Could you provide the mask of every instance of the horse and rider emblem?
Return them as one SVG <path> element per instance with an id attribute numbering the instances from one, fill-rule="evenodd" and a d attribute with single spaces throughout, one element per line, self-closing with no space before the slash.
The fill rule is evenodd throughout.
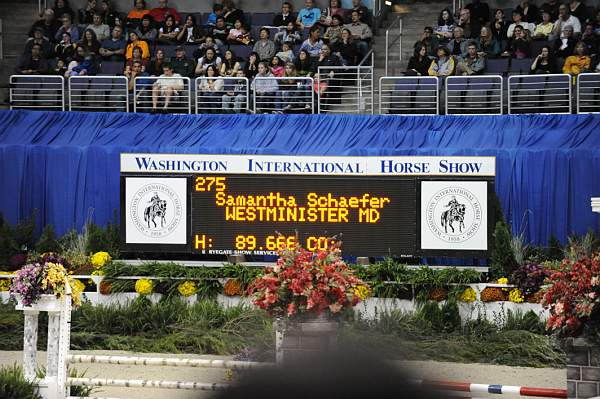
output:
<path id="1" fill-rule="evenodd" d="M 452 196 L 452 198 L 446 206 L 448 209 L 443 212 L 441 216 L 441 225 L 444 229 L 445 233 L 448 233 L 448 228 L 450 228 L 452 233 L 455 233 L 455 228 L 453 225 L 454 221 L 458 223 L 457 227 L 459 234 L 463 232 L 465 226 L 464 219 L 465 221 L 466 205 L 458 202 L 455 196 Z"/>
<path id="2" fill-rule="evenodd" d="M 154 195 L 149 202 L 150 206 L 149 204 L 145 209 L 144 214 L 144 220 L 147 224 L 147 228 L 152 228 L 151 223 L 155 229 L 159 226 L 156 221 L 157 218 L 160 224 L 160 228 L 164 228 L 166 223 L 167 201 L 160 198 L 155 191 Z"/>

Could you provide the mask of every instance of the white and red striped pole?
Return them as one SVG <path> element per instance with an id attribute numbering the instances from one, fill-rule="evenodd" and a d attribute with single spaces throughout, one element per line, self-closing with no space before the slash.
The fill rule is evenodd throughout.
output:
<path id="1" fill-rule="evenodd" d="M 464 382 L 441 381 L 423 380 L 416 380 L 415 382 L 422 386 L 438 390 L 468 392 L 474 394 L 508 394 L 524 396 L 555 398 L 567 398 L 567 389 L 526 387 L 495 384 L 479 384 Z"/>

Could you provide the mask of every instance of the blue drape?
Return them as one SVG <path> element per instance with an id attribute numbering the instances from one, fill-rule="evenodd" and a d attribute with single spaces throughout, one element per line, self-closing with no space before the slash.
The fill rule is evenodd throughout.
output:
<path id="1" fill-rule="evenodd" d="M 119 153 L 124 152 L 211 153 L 220 154 L 238 153 L 312 155 L 492 155 L 497 157 L 496 189 L 505 214 L 517 232 L 523 231 L 531 242 L 544 245 L 553 232 L 562 242 L 571 233 L 583 234 L 590 227 L 597 231 L 598 223 L 590 208 L 590 197 L 600 195 L 600 116 L 582 115 L 468 116 L 449 116 L 289 115 L 155 115 L 111 113 L 0 111 L 0 209 L 12 224 L 28 216 L 37 208 L 39 225 L 53 224 L 60 235 L 72 227 L 81 228 L 91 207 L 95 223 L 103 224 L 112 219 L 119 206 Z"/>

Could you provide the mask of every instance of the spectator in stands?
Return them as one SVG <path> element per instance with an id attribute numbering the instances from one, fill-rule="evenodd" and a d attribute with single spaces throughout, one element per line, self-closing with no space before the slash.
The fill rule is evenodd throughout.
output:
<path id="1" fill-rule="evenodd" d="M 78 21 L 80 25 L 87 26 L 93 23 L 93 17 L 96 12 L 96 7 L 97 5 L 96 0 L 87 0 L 85 7 L 78 10 Z"/>
<path id="2" fill-rule="evenodd" d="M 253 81 L 252 86 L 255 94 L 257 107 L 256 112 L 259 113 L 267 113 L 269 111 L 274 109 L 274 102 L 278 89 L 278 84 L 275 78 L 274 80 L 272 75 L 269 71 L 268 64 L 262 61 L 258 63 L 258 73 Z"/>
<path id="3" fill-rule="evenodd" d="M 48 40 L 54 42 L 56 33 L 60 26 L 60 22 L 56 21 L 54 11 L 51 9 L 46 9 L 43 14 L 43 18 L 35 22 L 32 26 L 29 32 L 28 37 L 34 37 L 35 30 L 38 28 L 42 29 L 44 37 Z"/>
<path id="4" fill-rule="evenodd" d="M 454 74 L 455 66 L 454 58 L 450 56 L 448 49 L 444 46 L 440 46 L 437 51 L 437 58 L 432 61 L 428 71 L 429 76 L 446 77 Z"/>
<path id="5" fill-rule="evenodd" d="M 24 53 L 29 54 L 34 44 L 40 45 L 41 49 L 42 56 L 47 59 L 52 58 L 53 54 L 53 47 L 49 40 L 44 37 L 44 31 L 42 27 L 37 27 L 34 31 L 34 37 L 28 39 L 25 46 Z"/>
<path id="6" fill-rule="evenodd" d="M 298 75 L 294 64 L 290 62 L 285 64 L 283 77 L 289 79 L 282 79 L 279 83 L 279 99 L 277 107 L 282 113 L 287 113 L 292 111 L 294 107 L 298 102 L 298 100 L 303 101 L 299 97 L 306 91 L 303 87 L 302 81 L 297 79 Z M 309 93 L 304 93 L 307 98 Z M 307 104 L 310 109 L 310 104 Z"/>
<path id="7" fill-rule="evenodd" d="M 50 74 L 52 75 L 65 76 L 67 69 L 66 65 L 64 61 L 60 59 L 58 59 L 55 66 L 50 70 Z"/>
<path id="8" fill-rule="evenodd" d="M 521 59 L 530 57 L 531 51 L 531 44 L 529 39 L 524 28 L 519 25 L 515 27 L 513 37 L 510 42 L 509 47 L 503 54 L 505 56 L 510 56 L 513 58 Z"/>
<path id="9" fill-rule="evenodd" d="M 359 14 L 360 20 L 370 25 L 371 25 L 370 17 L 370 13 L 368 8 L 362 4 L 361 0 L 352 0 L 352 8 L 349 12 L 355 11 L 359 12 Z"/>
<path id="10" fill-rule="evenodd" d="M 152 108 L 151 113 L 158 113 L 158 103 L 160 98 L 164 98 L 162 113 L 167 113 L 172 97 L 177 95 L 184 90 L 185 85 L 184 81 L 179 74 L 173 73 L 173 70 L 169 64 L 163 64 L 163 74 L 154 82 L 152 89 Z M 180 78 L 178 79 L 172 79 L 174 78 Z"/>
<path id="11" fill-rule="evenodd" d="M 347 19 L 346 15 L 348 10 L 340 7 L 340 0 L 329 0 L 329 7 L 325 8 L 321 13 L 319 21 L 320 24 L 327 27 L 331 26 L 333 22 L 333 17 L 337 15 L 341 18 L 342 23 Z"/>
<path id="12" fill-rule="evenodd" d="M 587 54 L 587 49 L 585 43 L 579 41 L 575 46 L 574 54 L 566 58 L 563 68 L 562 73 L 569 74 L 575 76 L 579 75 L 581 73 L 590 72 L 591 66 L 591 58 Z"/>
<path id="13" fill-rule="evenodd" d="M 213 65 L 216 69 L 217 72 L 220 67 L 222 62 L 221 58 L 217 56 L 212 48 L 207 48 L 203 57 L 199 58 L 196 67 L 195 72 L 196 76 L 200 76 L 205 74 L 206 69 L 209 65 Z"/>
<path id="14" fill-rule="evenodd" d="M 215 25 L 216 23 L 217 18 L 223 15 L 223 5 L 218 3 L 216 3 L 215 5 L 214 3 L 212 10 L 213 10 L 209 15 L 206 25 L 207 27 L 211 27 Z"/>
<path id="15" fill-rule="evenodd" d="M 102 57 L 102 61 L 111 61 L 115 62 L 120 61 L 124 61 L 125 55 L 126 42 L 122 35 L 122 28 L 119 26 L 115 26 L 112 31 L 111 38 L 104 40 L 101 44 L 99 52 Z"/>
<path id="16" fill-rule="evenodd" d="M 166 63 L 166 59 L 165 54 L 163 49 L 157 49 L 155 53 L 154 59 L 150 62 L 147 69 L 149 74 L 152 76 L 158 76 L 162 73 L 163 69 L 163 65 Z"/>
<path id="17" fill-rule="evenodd" d="M 520 11 L 516 10 L 514 10 L 512 16 L 513 14 L 513 22 L 508 28 L 507 32 L 507 36 L 510 40 L 513 36 L 515 27 L 520 26 L 525 29 L 529 31 L 530 34 L 533 34 L 535 30 L 535 24 L 529 23 L 522 21 L 522 16 Z"/>
<path id="18" fill-rule="evenodd" d="M 532 37 L 536 40 L 549 40 L 550 35 L 552 32 L 554 25 L 550 20 L 550 14 L 546 11 L 542 11 L 542 22 L 536 26 L 535 30 Z"/>
<path id="19" fill-rule="evenodd" d="M 289 22 L 296 22 L 296 18 L 292 13 L 292 8 L 291 3 L 285 1 L 282 5 L 282 10 L 280 14 L 275 15 L 273 22 L 273 26 L 280 27 L 284 27 L 288 26 Z"/>
<path id="20" fill-rule="evenodd" d="M 114 10 L 112 5 L 109 0 L 102 0 L 100 4 L 100 12 L 102 19 L 102 23 L 108 25 L 111 29 L 115 27 L 117 18 L 119 18 L 119 13 Z"/>
<path id="21" fill-rule="evenodd" d="M 468 43 L 468 51 L 467 56 L 463 57 L 459 61 L 456 66 L 456 74 L 460 76 L 468 76 L 482 74 L 485 68 L 485 58 L 480 56 L 477 51 L 477 44 L 473 41 Z"/>
<path id="22" fill-rule="evenodd" d="M 244 74 L 243 70 L 237 70 L 235 76 L 240 79 L 233 82 L 225 82 L 224 88 L 225 92 L 221 98 L 222 108 L 225 112 L 231 110 L 231 105 L 233 101 L 233 112 L 237 113 L 241 112 L 242 108 L 246 101 L 246 94 L 247 82 L 244 78 Z"/>
<path id="23" fill-rule="evenodd" d="M 203 57 L 207 49 L 212 48 L 216 56 L 219 54 L 219 50 L 218 46 L 214 43 L 214 38 L 213 40 L 212 36 L 208 35 L 205 39 L 204 43 L 200 44 L 193 54 L 193 58 L 196 59 Z"/>
<path id="24" fill-rule="evenodd" d="M 33 75 L 46 73 L 48 69 L 48 64 L 46 59 L 42 53 L 42 47 L 36 43 L 31 46 L 31 52 L 22 56 L 19 61 L 17 67 L 17 72 L 20 74 Z"/>
<path id="25" fill-rule="evenodd" d="M 141 63 L 143 71 L 147 69 L 147 61 L 145 61 L 142 57 L 142 49 L 139 47 L 135 47 L 132 52 L 132 58 L 126 61 L 125 65 L 127 70 L 128 67 L 131 71 L 133 64 L 137 62 Z"/>
<path id="26" fill-rule="evenodd" d="M 95 13 L 93 16 L 93 23 L 87 26 L 86 30 L 92 30 L 95 34 L 98 41 L 102 41 L 110 37 L 110 29 L 108 25 L 102 23 L 102 17 L 100 13 Z"/>
<path id="27" fill-rule="evenodd" d="M 95 75 L 97 71 L 98 67 L 95 57 L 92 54 L 86 53 L 85 49 L 79 44 L 76 49 L 76 53 L 71 62 L 69 63 L 65 77 L 87 75 Z"/>
<path id="28" fill-rule="evenodd" d="M 479 37 L 475 40 L 478 50 L 479 56 L 484 57 L 491 58 L 495 58 L 499 56 L 501 52 L 501 47 L 499 43 L 493 36 L 490 29 L 486 26 L 482 26 Z"/>
<path id="29" fill-rule="evenodd" d="M 178 45 L 175 50 L 175 56 L 171 58 L 170 63 L 174 72 L 182 76 L 193 78 L 194 76 L 196 66 L 194 60 L 187 58 L 184 46 Z"/>
<path id="30" fill-rule="evenodd" d="M 356 11 L 352 11 L 351 16 L 351 23 L 344 25 L 344 28 L 348 29 L 351 33 L 352 37 L 355 42 L 357 46 L 358 51 L 361 58 L 365 56 L 369 49 L 369 44 L 371 40 L 372 36 L 372 32 L 368 25 L 360 21 L 360 14 Z"/>
<path id="31" fill-rule="evenodd" d="M 205 33 L 203 29 L 197 24 L 194 15 L 188 14 L 185 19 L 185 21 L 179 32 L 178 32 L 176 40 L 180 43 L 184 44 L 195 45 L 200 43 L 204 41 L 205 37 Z"/>
<path id="32" fill-rule="evenodd" d="M 432 62 L 427 53 L 427 49 L 425 45 L 417 43 L 415 47 L 414 54 L 409 60 L 407 68 L 405 75 L 412 76 L 428 76 L 428 71 L 430 66 Z"/>
<path id="33" fill-rule="evenodd" d="M 289 21 L 286 26 L 286 29 L 277 33 L 274 38 L 275 44 L 280 45 L 284 43 L 288 43 L 292 45 L 300 43 L 302 39 L 301 33 L 298 30 L 295 21 Z"/>
<path id="34" fill-rule="evenodd" d="M 224 55 L 223 61 L 220 67 L 220 75 L 226 77 L 233 77 L 237 75 L 237 71 L 241 69 L 240 64 L 237 59 L 234 53 L 231 49 L 228 49 Z"/>
<path id="35" fill-rule="evenodd" d="M 544 46 L 541 50 L 540 54 L 536 56 L 530 68 L 532 74 L 548 74 L 557 73 L 556 64 L 554 57 L 552 55 L 551 50 L 549 46 Z"/>
<path id="36" fill-rule="evenodd" d="M 62 39 L 62 34 L 65 32 L 69 33 L 73 42 L 79 41 L 79 32 L 76 26 L 73 26 L 71 22 L 71 17 L 66 13 L 62 15 L 61 21 L 62 19 L 62 24 L 59 28 L 55 34 L 55 40 L 58 41 Z"/>
<path id="37" fill-rule="evenodd" d="M 210 28 L 210 34 L 213 38 L 218 46 L 224 47 L 227 42 L 229 31 L 227 27 L 225 22 L 225 18 L 221 16 L 217 18 L 216 25 Z"/>
<path id="38" fill-rule="evenodd" d="M 466 5 L 465 8 L 469 10 L 471 19 L 475 22 L 480 26 L 482 26 L 488 23 L 489 19 L 490 12 L 488 4 L 479 0 L 472 0 L 472 3 Z M 529 1 L 525 0 L 523 1 Z"/>
<path id="39" fill-rule="evenodd" d="M 159 7 L 152 9 L 149 13 L 153 18 L 156 24 L 163 24 L 165 21 L 167 16 L 172 16 L 174 19 L 176 25 L 181 22 L 181 18 L 176 9 L 168 7 L 168 0 L 158 0 Z"/>
<path id="40" fill-rule="evenodd" d="M 570 14 L 578 19 L 581 25 L 582 25 L 588 22 L 590 18 L 590 16 L 584 3 L 578 0 L 570 0 L 569 4 L 569 8 Z"/>
<path id="41" fill-rule="evenodd" d="M 118 13 L 115 17 L 114 22 L 114 26 L 110 28 L 112 29 L 117 26 L 118 26 L 122 29 L 124 38 L 126 35 L 127 29 L 124 18 L 119 14 Z"/>
<path id="42" fill-rule="evenodd" d="M 310 77 L 314 76 L 316 69 L 315 63 L 306 50 L 302 50 L 298 53 L 298 57 L 296 58 L 295 65 L 298 76 L 306 77 Z"/>
<path id="43" fill-rule="evenodd" d="M 520 12 L 522 17 L 522 21 L 524 22 L 536 24 L 540 21 L 539 11 L 536 5 L 529 2 L 529 0 L 521 0 L 520 4 L 514 9 Z"/>
<path id="44" fill-rule="evenodd" d="M 559 8 L 560 4 L 558 0 L 548 0 L 548 2 L 544 3 L 540 8 L 540 12 L 548 12 L 550 15 L 550 20 L 554 22 L 558 19 L 559 12 Z"/>
<path id="45" fill-rule="evenodd" d="M 575 17 L 570 14 L 569 10 L 569 6 L 565 4 L 560 4 L 559 9 L 559 18 L 555 21 L 553 31 L 553 36 L 557 37 L 563 33 L 564 33 L 564 27 L 568 26 L 572 26 L 574 35 L 581 33 L 581 25 L 579 20 Z"/>
<path id="46" fill-rule="evenodd" d="M 490 28 L 495 39 L 500 43 L 508 39 L 507 34 L 508 29 L 509 25 L 505 18 L 504 11 L 501 9 L 496 9 L 494 15 L 494 21 L 491 22 Z"/>
<path id="47" fill-rule="evenodd" d="M 129 43 L 126 48 L 125 57 L 128 60 L 132 58 L 132 52 L 134 47 L 139 46 L 142 50 L 142 59 L 146 60 L 150 59 L 150 53 L 148 44 L 144 41 L 139 39 L 139 35 L 136 31 L 129 32 Z"/>
<path id="48" fill-rule="evenodd" d="M 157 43 L 163 44 L 172 45 L 177 43 L 177 38 L 180 31 L 179 27 L 176 24 L 175 18 L 171 14 L 165 17 L 163 24 L 158 31 Z"/>
<path id="49" fill-rule="evenodd" d="M 55 46 L 54 51 L 55 57 L 59 60 L 63 61 L 65 66 L 69 64 L 75 54 L 76 46 L 72 41 L 69 33 L 63 33 L 63 38 L 60 43 Z"/>
<path id="50" fill-rule="evenodd" d="M 124 72 L 124 76 L 128 78 L 128 91 L 133 94 L 135 82 L 135 78 L 140 77 L 146 77 L 150 75 L 146 72 L 144 70 L 142 62 L 138 61 L 134 61 L 131 66 L 126 68 Z M 138 82 L 138 88 L 140 87 L 139 80 Z M 139 93 L 138 96 L 139 99 Z"/>
<path id="51" fill-rule="evenodd" d="M 95 32 L 90 29 L 86 29 L 83 35 L 83 37 L 78 44 L 79 45 L 84 48 L 85 52 L 93 55 L 94 57 L 100 54 L 99 52 L 101 45 L 96 36 Z"/>
<path id="52" fill-rule="evenodd" d="M 137 32 L 140 39 L 148 43 L 149 46 L 154 46 L 157 38 L 158 34 L 157 30 L 153 27 L 154 23 L 151 15 L 143 15 L 140 26 Z"/>
<path id="53" fill-rule="evenodd" d="M 343 29 L 340 41 L 337 42 L 333 47 L 333 52 L 341 59 L 343 64 L 349 66 L 353 66 L 357 65 L 359 61 L 358 58 L 359 55 L 358 50 L 352 38 L 351 32 L 347 29 Z"/>
<path id="54" fill-rule="evenodd" d="M 317 26 L 312 26 L 309 31 L 309 35 L 307 39 L 303 43 L 300 48 L 300 50 L 306 50 L 310 56 L 315 58 L 319 57 L 320 52 L 324 42 L 320 38 L 320 28 Z"/>
<path id="55" fill-rule="evenodd" d="M 244 33 L 242 29 L 243 23 L 243 22 L 239 19 L 235 21 L 234 25 L 228 32 L 227 38 L 227 42 L 230 44 L 235 44 L 233 45 L 239 44 L 243 45 L 244 43 L 241 41 Z"/>
<path id="56" fill-rule="evenodd" d="M 320 96 L 325 99 L 324 104 L 327 105 L 339 104 L 341 100 L 340 94 L 343 81 L 340 81 L 340 75 L 343 76 L 344 72 L 340 72 L 337 70 L 325 68 L 328 67 L 336 67 L 342 65 L 340 58 L 336 55 L 331 53 L 330 47 L 328 45 L 324 44 L 317 62 L 317 80 L 319 83 Z"/>
<path id="57" fill-rule="evenodd" d="M 289 43 L 285 42 L 284 42 L 282 46 L 282 50 L 280 52 L 276 53 L 276 56 L 280 58 L 284 63 L 293 62 L 294 62 L 295 56 L 293 52 Z"/>
<path id="58" fill-rule="evenodd" d="M 447 50 L 448 48 L 450 55 L 461 57 L 467 55 L 467 40 L 463 36 L 463 29 L 458 26 L 454 28 L 452 40 L 448 44 Z M 437 52 L 439 55 L 439 46 Z"/>
<path id="59" fill-rule="evenodd" d="M 75 13 L 70 6 L 68 2 L 68 0 L 55 0 L 55 5 L 53 8 L 54 14 L 57 18 L 58 17 L 62 18 L 64 14 L 68 14 L 70 18 L 70 21 L 74 21 Z M 73 37 L 72 35 L 72 39 L 75 40 Z"/>
<path id="60" fill-rule="evenodd" d="M 223 16 L 225 20 L 225 24 L 227 28 L 233 27 L 236 20 L 246 21 L 245 20 L 244 14 L 242 10 L 236 8 L 236 6 L 233 0 L 223 0 L 223 9 L 224 13 Z"/>
<path id="61" fill-rule="evenodd" d="M 269 30 L 266 28 L 261 28 L 260 33 L 259 40 L 254 44 L 253 51 L 257 53 L 259 56 L 260 61 L 269 61 L 275 54 L 275 46 L 274 42 L 269 39 Z"/>
<path id="62" fill-rule="evenodd" d="M 554 53 L 557 57 L 562 58 L 566 58 L 571 55 L 572 55 L 575 48 L 576 41 L 573 36 L 574 30 L 572 25 L 566 25 L 563 30 L 561 36 L 554 41 Z"/>
<path id="63" fill-rule="evenodd" d="M 244 67 L 244 76 L 245 76 L 250 80 L 254 79 L 258 72 L 259 55 L 255 52 L 252 52 L 249 56 L 245 66 Z"/>
<path id="64" fill-rule="evenodd" d="M 464 8 L 460 10 L 459 19 L 457 25 L 463 29 L 463 36 L 466 38 L 472 38 L 472 39 L 476 38 L 480 31 L 480 25 L 477 21 L 472 19 L 470 13 L 469 9 Z"/>
<path id="65" fill-rule="evenodd" d="M 452 38 L 452 34 L 455 24 L 451 11 L 446 7 L 440 14 L 437 21 L 437 26 L 435 30 L 435 33 L 439 40 L 446 43 Z"/>
<path id="66" fill-rule="evenodd" d="M 284 64 L 280 58 L 276 56 L 274 56 L 271 61 L 269 67 L 269 69 L 272 75 L 276 77 L 282 77 L 284 72 Z"/>
<path id="67" fill-rule="evenodd" d="M 589 23 L 586 24 L 581 37 L 580 41 L 584 43 L 586 46 L 587 53 L 592 57 L 598 53 L 599 40 L 595 33 L 593 24 Z"/>
<path id="68" fill-rule="evenodd" d="M 432 58 L 435 57 L 435 53 L 439 45 L 437 38 L 433 34 L 433 27 L 425 27 L 422 35 L 420 39 L 416 42 L 414 46 L 415 48 L 420 45 L 424 45 L 427 49 L 427 55 Z"/>
<path id="69" fill-rule="evenodd" d="M 305 7 L 300 10 L 297 17 L 297 23 L 300 29 L 310 28 L 320 20 L 321 16 L 321 12 L 319 8 L 315 6 L 313 0 L 305 0 Z"/>
<path id="70" fill-rule="evenodd" d="M 143 16 L 149 15 L 150 11 L 146 8 L 146 4 L 145 0 L 135 0 L 135 5 L 133 9 L 128 13 L 127 17 L 127 21 L 126 21 L 128 29 L 138 29 L 141 24 Z"/>
<path id="71" fill-rule="evenodd" d="M 335 15 L 332 17 L 332 21 L 330 25 L 326 30 L 323 38 L 326 43 L 332 46 L 341 38 L 341 33 L 343 28 L 342 24 L 343 24 L 342 18 L 339 15 Z"/>
<path id="72" fill-rule="evenodd" d="M 222 99 L 224 84 L 223 79 L 220 79 L 217 70 L 214 65 L 209 65 L 206 69 L 203 77 L 199 80 L 198 87 L 198 92 L 199 90 L 203 110 L 207 113 L 211 113 L 215 112 L 220 108 L 222 108 Z"/>

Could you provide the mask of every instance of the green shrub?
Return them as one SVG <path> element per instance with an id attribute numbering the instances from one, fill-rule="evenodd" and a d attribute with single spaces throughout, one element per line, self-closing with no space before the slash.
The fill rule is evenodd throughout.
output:
<path id="1" fill-rule="evenodd" d="M 35 248 L 38 253 L 41 254 L 48 252 L 53 252 L 57 253 L 60 252 L 61 247 L 56 237 L 54 229 L 52 225 L 46 225 L 42 232 L 40 238 L 36 244 Z"/>
<path id="2" fill-rule="evenodd" d="M 550 238 L 548 243 L 548 247 L 546 253 L 546 258 L 551 261 L 562 261 L 564 257 L 564 250 L 560 242 L 553 233 Z"/>
<path id="3" fill-rule="evenodd" d="M 489 274 L 494 278 L 505 277 L 511 274 L 517 265 L 511 244 L 512 242 L 511 230 L 509 225 L 504 222 L 500 221 L 496 223 L 494 234 L 494 247 L 490 262 Z"/>
<path id="4" fill-rule="evenodd" d="M 41 396 L 36 392 L 38 387 L 24 379 L 22 368 L 16 365 L 0 368 L 0 398 L 5 399 L 41 399 Z"/>

